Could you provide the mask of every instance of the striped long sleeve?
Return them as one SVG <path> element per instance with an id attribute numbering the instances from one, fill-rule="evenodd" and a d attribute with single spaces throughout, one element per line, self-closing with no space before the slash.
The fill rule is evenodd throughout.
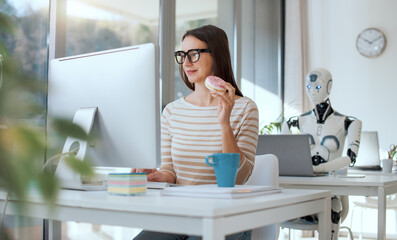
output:
<path id="1" fill-rule="evenodd" d="M 182 98 L 167 105 L 163 112 L 161 122 L 161 152 L 162 160 L 160 171 L 165 171 L 174 175 L 178 184 L 190 185 L 199 184 L 212 184 L 216 183 L 216 179 L 214 171 L 212 167 L 206 165 L 205 161 L 205 157 L 214 153 L 222 153 L 221 129 L 217 117 L 217 107 L 201 107 L 190 104 Z M 230 119 L 231 125 L 237 144 L 244 155 L 241 161 L 236 180 L 236 184 L 243 184 L 251 174 L 254 165 L 258 134 L 258 111 L 255 103 L 250 99 L 245 96 L 236 100 Z"/>

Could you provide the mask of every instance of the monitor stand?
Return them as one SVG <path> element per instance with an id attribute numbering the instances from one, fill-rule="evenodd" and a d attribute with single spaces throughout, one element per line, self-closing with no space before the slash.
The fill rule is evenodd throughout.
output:
<path id="1" fill-rule="evenodd" d="M 61 157 L 55 173 L 59 178 L 61 183 L 61 187 L 67 189 L 87 190 L 91 190 L 83 185 L 81 175 L 77 173 L 66 163 L 65 158 L 68 155 Z M 96 106 L 91 108 L 82 108 L 76 111 L 75 115 L 73 119 L 73 123 L 79 126 L 89 135 L 91 131 L 97 110 Z M 71 137 L 67 137 L 66 141 L 64 145 L 62 153 L 66 153 L 71 151 L 76 145 L 80 147 L 75 157 L 76 158 L 83 161 L 85 157 L 87 150 L 88 145 L 87 141 L 82 140 Z M 92 190 L 104 190 L 102 185 L 98 189 L 92 188 Z"/>

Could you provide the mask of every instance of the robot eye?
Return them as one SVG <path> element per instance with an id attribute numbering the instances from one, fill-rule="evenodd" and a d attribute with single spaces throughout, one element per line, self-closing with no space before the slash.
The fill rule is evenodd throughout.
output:
<path id="1" fill-rule="evenodd" d="M 322 86 L 318 85 L 317 84 L 316 89 L 321 89 L 321 87 Z"/>
<path id="2" fill-rule="evenodd" d="M 311 89 L 311 85 L 307 85 L 307 88 L 310 89 Z"/>

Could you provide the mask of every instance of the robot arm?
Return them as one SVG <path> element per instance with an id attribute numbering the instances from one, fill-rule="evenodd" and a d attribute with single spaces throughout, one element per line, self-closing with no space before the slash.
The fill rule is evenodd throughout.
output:
<path id="1" fill-rule="evenodd" d="M 331 161 L 315 166 L 313 166 L 313 172 L 328 172 L 341 169 L 350 165 L 351 159 L 348 157 L 340 157 Z"/>
<path id="2" fill-rule="evenodd" d="M 358 152 L 360 141 L 362 125 L 361 121 L 357 119 L 349 117 L 347 117 L 345 123 L 348 134 L 347 133 L 348 141 L 348 145 L 347 156 L 349 156 L 351 160 L 350 166 L 354 166 Z"/>
<path id="3" fill-rule="evenodd" d="M 337 170 L 349 166 L 354 166 L 358 152 L 360 140 L 362 123 L 360 120 L 351 117 L 347 117 L 345 121 L 345 126 L 348 133 L 347 134 L 348 144 L 347 157 L 341 157 L 331 160 L 330 161 L 313 167 L 313 172 L 327 172 Z"/>

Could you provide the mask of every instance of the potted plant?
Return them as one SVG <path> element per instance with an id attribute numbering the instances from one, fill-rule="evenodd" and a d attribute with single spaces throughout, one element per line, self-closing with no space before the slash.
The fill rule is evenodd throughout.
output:
<path id="1" fill-rule="evenodd" d="M 388 152 L 388 159 L 393 159 L 396 154 L 397 150 L 397 145 L 392 144 L 390 147 L 390 148 Z"/>
<path id="2" fill-rule="evenodd" d="M 279 132 L 281 132 L 282 129 L 282 125 L 284 121 L 284 119 L 283 115 L 280 115 L 275 122 L 270 122 L 270 123 L 265 125 L 261 128 L 259 130 L 259 134 L 262 135 L 267 134 L 265 135 L 274 133 L 274 131 Z"/>

